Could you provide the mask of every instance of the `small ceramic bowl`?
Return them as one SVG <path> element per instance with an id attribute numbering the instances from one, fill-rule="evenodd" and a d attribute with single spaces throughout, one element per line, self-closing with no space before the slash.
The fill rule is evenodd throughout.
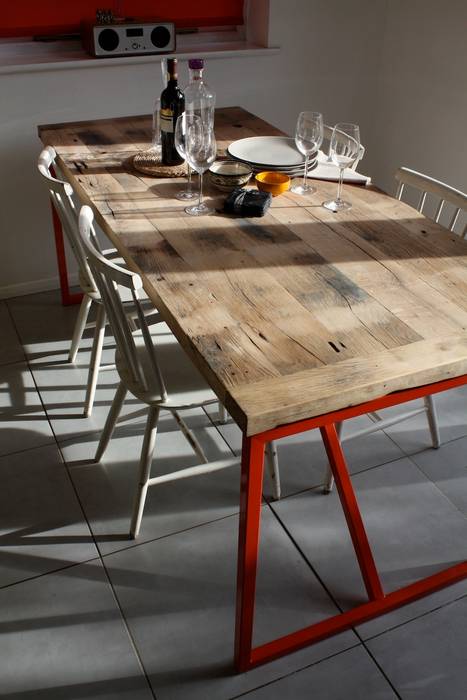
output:
<path id="1" fill-rule="evenodd" d="M 265 171 L 257 174 L 255 178 L 258 189 L 263 191 L 270 192 L 274 197 L 279 195 L 288 190 L 290 186 L 291 178 L 286 174 L 278 172 Z"/>
<path id="2" fill-rule="evenodd" d="M 225 192 L 230 192 L 236 188 L 245 185 L 249 180 L 252 174 L 252 170 L 249 165 L 233 160 L 228 160 L 224 161 L 216 161 L 209 169 L 209 181 L 218 189 Z"/>

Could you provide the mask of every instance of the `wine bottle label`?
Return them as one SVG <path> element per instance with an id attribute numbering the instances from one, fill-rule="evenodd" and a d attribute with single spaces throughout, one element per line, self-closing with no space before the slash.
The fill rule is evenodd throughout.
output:
<path id="1" fill-rule="evenodd" d="M 160 109 L 160 127 L 162 132 L 169 133 L 174 133 L 173 116 L 173 110 L 166 108 Z"/>

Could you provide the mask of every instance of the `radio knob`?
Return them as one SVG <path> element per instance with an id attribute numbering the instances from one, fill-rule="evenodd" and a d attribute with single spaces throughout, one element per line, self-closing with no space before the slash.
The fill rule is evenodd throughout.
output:
<path id="1" fill-rule="evenodd" d="M 139 48 L 139 44 L 135 42 L 132 44 L 132 48 L 135 50 Z"/>
<path id="2" fill-rule="evenodd" d="M 169 43 L 171 39 L 171 33 L 166 27 L 162 26 L 157 26 L 152 30 L 151 35 L 151 41 L 153 45 L 157 48 L 162 48 L 166 47 Z"/>
<path id="3" fill-rule="evenodd" d="M 108 51 L 114 51 L 118 47 L 119 43 L 119 37 L 118 33 L 114 30 L 110 28 L 107 28 L 100 32 L 98 38 L 98 43 L 101 49 Z"/>

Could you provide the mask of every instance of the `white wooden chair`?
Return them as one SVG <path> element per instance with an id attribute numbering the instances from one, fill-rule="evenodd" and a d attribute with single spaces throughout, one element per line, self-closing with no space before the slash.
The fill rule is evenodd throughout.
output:
<path id="1" fill-rule="evenodd" d="M 447 206 L 451 206 L 451 212 L 446 227 L 453 232 L 458 232 L 461 237 L 465 238 L 467 234 L 467 222 L 459 229 L 458 223 L 459 223 L 461 212 L 467 212 L 467 194 L 444 183 L 431 177 L 405 167 L 401 167 L 397 171 L 395 175 L 398 185 L 396 196 L 398 200 L 401 200 L 406 186 L 414 188 L 420 192 L 417 207 L 417 211 L 423 213 L 427 200 L 428 194 L 438 201 L 434 217 L 434 221 L 438 223 Z"/>
<path id="2" fill-rule="evenodd" d="M 95 462 L 101 459 L 110 440 L 125 397 L 128 391 L 149 407 L 141 454 L 137 489 L 130 527 L 130 536 L 135 538 L 139 533 L 148 487 L 170 481 L 227 468 L 239 464 L 238 458 L 228 458 L 209 463 L 200 444 L 183 420 L 179 412 L 188 409 L 217 403 L 217 398 L 199 373 L 190 362 L 184 351 L 170 332 L 158 337 L 154 333 L 154 327 L 148 325 L 139 299 L 143 281 L 139 275 L 122 268 L 104 257 L 96 247 L 92 232 L 93 213 L 89 207 L 83 206 L 79 218 L 79 231 L 88 262 L 102 298 L 116 342 L 115 360 L 120 382 L 96 451 Z M 183 469 L 170 474 L 150 477 L 152 460 L 155 447 L 158 419 L 161 410 L 169 411 L 174 417 L 189 443 L 201 461 L 198 465 Z M 131 295 L 132 303 L 138 318 L 139 328 L 135 331 L 130 322 L 120 295 L 120 289 L 125 289 Z"/>
<path id="3" fill-rule="evenodd" d="M 438 223 L 443 213 L 447 213 L 447 207 L 451 208 L 446 226 L 450 231 L 455 232 L 460 220 L 461 212 L 467 212 L 467 194 L 433 178 L 405 167 L 401 167 L 396 171 L 395 178 L 398 183 L 396 198 L 400 201 L 406 187 L 412 187 L 420 192 L 416 209 L 422 214 L 427 202 L 427 196 L 433 197 L 436 201 L 436 208 L 434 220 Z M 433 448 L 438 448 L 441 444 L 434 397 L 426 396 L 422 407 L 399 415 L 389 419 L 384 419 L 377 413 L 370 414 L 370 418 L 374 421 L 373 425 L 357 432 L 347 434 L 343 433 L 343 422 L 336 425 L 341 441 L 345 441 L 389 427 L 421 413 L 426 413 Z M 328 468 L 324 490 L 329 493 L 332 489 L 333 483 L 332 471 Z M 459 235 L 465 238 L 467 231 L 467 223 L 459 228 Z"/>
<path id="4" fill-rule="evenodd" d="M 92 304 L 97 304 L 97 311 L 84 408 L 84 416 L 91 416 L 96 390 L 99 371 L 103 369 L 112 369 L 113 365 L 101 366 L 101 359 L 106 326 L 106 316 L 99 292 L 94 280 L 81 243 L 78 231 L 78 214 L 73 199 L 73 190 L 70 184 L 54 177 L 51 171 L 55 164 L 56 153 L 52 147 L 46 147 L 39 155 L 38 168 L 51 199 L 78 265 L 80 286 L 83 292 L 83 297 L 74 330 L 68 357 L 70 363 L 74 364 Z M 101 250 L 93 227 L 91 233 L 95 246 L 107 257 L 115 258 L 119 255 L 115 249 Z M 147 304 L 145 313 L 155 313 L 154 307 Z"/>

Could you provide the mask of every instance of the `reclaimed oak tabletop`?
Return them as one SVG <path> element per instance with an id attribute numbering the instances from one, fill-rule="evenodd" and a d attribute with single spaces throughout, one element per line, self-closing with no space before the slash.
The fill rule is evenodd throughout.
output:
<path id="1" fill-rule="evenodd" d="M 55 147 L 59 169 L 82 201 L 93 208 L 97 221 L 132 269 L 142 274 L 145 290 L 183 347 L 246 435 L 253 435 L 279 426 L 348 407 L 393 392 L 467 374 L 467 242 L 373 186 L 344 186 L 353 209 L 334 214 L 320 205 L 335 193 L 336 183 L 314 180 L 317 193 L 304 197 L 288 192 L 276 198 L 265 217 L 252 219 L 227 216 L 220 212 L 223 196 L 208 187 L 205 195 L 217 209 L 212 216 L 191 217 L 184 212 L 184 204 L 174 198 L 183 181 L 145 176 L 132 169 L 131 157 L 150 145 L 151 117 L 147 115 L 40 126 L 39 135 L 44 144 Z M 242 108 L 216 109 L 216 132 L 220 156 L 232 140 L 255 135 L 282 135 L 280 131 Z"/>

